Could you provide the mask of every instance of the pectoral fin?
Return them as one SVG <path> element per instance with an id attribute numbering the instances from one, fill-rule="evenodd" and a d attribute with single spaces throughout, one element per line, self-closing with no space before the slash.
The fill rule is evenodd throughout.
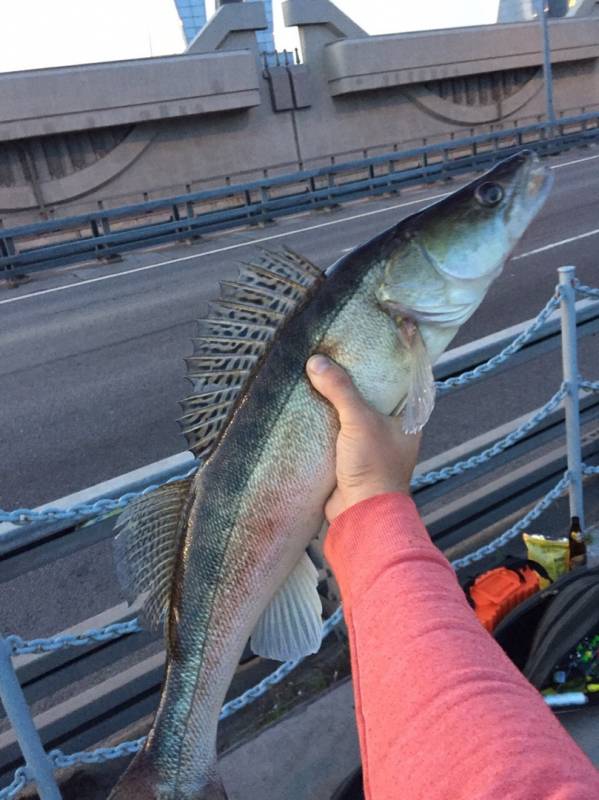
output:
<path id="1" fill-rule="evenodd" d="M 399 330 L 400 339 L 409 352 L 410 358 L 410 368 L 408 392 L 405 401 L 396 409 L 395 414 L 402 413 L 403 430 L 407 433 L 416 433 L 422 429 L 428 420 L 434 408 L 435 398 L 435 384 L 431 362 L 424 342 L 416 324 L 410 321 L 403 321 Z"/>
<path id="2" fill-rule="evenodd" d="M 250 642 L 252 650 L 258 655 L 268 658 L 283 661 L 299 658 L 318 651 L 322 638 L 322 605 L 317 591 L 318 573 L 308 555 L 304 554 L 282 588 L 275 595 L 259 620 Z"/>

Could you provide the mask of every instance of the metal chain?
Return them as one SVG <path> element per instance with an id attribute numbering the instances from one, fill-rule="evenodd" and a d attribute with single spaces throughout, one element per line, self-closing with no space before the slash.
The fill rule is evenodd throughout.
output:
<path id="1" fill-rule="evenodd" d="M 583 474 L 588 475 L 599 475 L 599 466 L 586 465 L 582 464 Z"/>
<path id="2" fill-rule="evenodd" d="M 436 471 L 431 471 L 413 480 L 411 485 L 415 488 L 435 483 L 463 473 L 490 460 L 521 439 L 532 429 L 556 409 L 568 390 L 563 384 L 559 390 L 541 409 L 518 428 L 486 450 L 468 459 Z M 125 635 L 143 631 L 137 619 L 123 623 L 115 623 L 101 629 L 92 629 L 77 635 L 65 635 L 27 640 L 13 634 L 5 637 L 11 649 L 13 655 L 55 651 L 63 647 L 71 647 L 86 646 L 94 642 L 102 642 Z"/>
<path id="3" fill-rule="evenodd" d="M 147 737 L 142 737 L 136 740 L 124 742 L 114 747 L 102 747 L 92 751 L 80 751 L 68 755 L 57 749 L 51 751 L 48 755 L 55 769 L 60 769 L 69 768 L 78 764 L 95 764 L 134 754 L 140 750 Z"/>
<path id="4" fill-rule="evenodd" d="M 129 492 L 117 499 L 101 499 L 92 504 L 79 504 L 67 509 L 49 508 L 39 512 L 34 509 L 16 509 L 11 512 L 0 510 L 0 522 L 10 522 L 14 524 L 23 524 L 29 522 L 47 522 L 65 519 L 73 519 L 98 516 L 115 510 L 122 510 L 137 498 L 144 496 L 165 485 L 188 478 L 198 470 L 196 465 L 183 474 L 175 476 L 160 484 L 153 484 L 137 492 Z"/>
<path id="5" fill-rule="evenodd" d="M 559 497 L 571 481 L 567 472 L 551 491 L 547 493 L 523 519 L 499 537 L 465 557 L 452 561 L 452 566 L 457 570 L 491 554 L 505 545 L 535 519 Z M 83 751 L 67 755 L 58 750 L 53 751 L 48 755 L 56 769 L 70 767 L 79 764 L 93 764 L 130 755 L 139 751 L 143 745 L 145 736 L 136 740 L 124 742 L 112 748 L 99 748 L 89 752 Z M 303 658 L 286 662 L 256 685 L 223 706 L 219 719 L 225 719 L 267 693 L 271 686 L 278 684 L 302 662 Z M 12 800 L 30 781 L 27 772 L 22 766 L 15 773 L 13 782 L 0 793 L 0 800 Z M 323 625 L 323 639 L 341 622 L 344 615 L 340 605 L 335 612 Z M 586 474 L 599 474 L 599 467 L 583 466 Z"/>
<path id="6" fill-rule="evenodd" d="M 48 638 L 40 638 L 29 640 L 24 640 L 19 636 L 13 634 L 6 636 L 5 640 L 11 649 L 12 655 L 21 655 L 33 653 L 52 652 L 65 647 L 79 647 L 88 645 L 94 642 L 103 642 L 129 634 L 143 632 L 137 618 L 123 623 L 115 623 L 100 629 L 91 629 L 82 634 L 74 635 L 59 635 Z"/>
<path id="7" fill-rule="evenodd" d="M 529 327 L 520 334 L 507 346 L 502 351 L 474 369 L 461 374 L 436 383 L 437 390 L 443 392 L 455 387 L 466 385 L 480 378 L 505 362 L 532 338 L 534 334 L 545 322 L 550 315 L 559 305 L 559 290 L 556 288 L 556 293 L 547 303 Z"/>
<path id="8" fill-rule="evenodd" d="M 582 294 L 593 297 L 599 298 L 599 289 L 582 284 L 576 279 L 574 287 L 576 291 Z"/>
<path id="9" fill-rule="evenodd" d="M 486 545 L 461 558 L 452 561 L 451 565 L 457 570 L 461 569 L 492 554 L 507 544 L 528 526 L 530 522 L 538 518 L 554 501 L 558 499 L 570 483 L 570 476 L 567 472 L 554 487 L 517 523 L 501 535 Z"/>
<path id="10" fill-rule="evenodd" d="M 583 390 L 591 392 L 599 392 L 599 381 L 590 381 L 579 379 L 579 385 Z"/>
<path id="11" fill-rule="evenodd" d="M 524 423 L 505 437 L 480 453 L 469 458 L 437 471 L 431 471 L 414 479 L 410 484 L 415 488 L 434 484 L 440 481 L 462 474 L 466 471 L 481 465 L 498 455 L 521 439 L 557 408 L 569 389 L 563 383 L 557 393 L 540 409 Z"/>
<path id="12" fill-rule="evenodd" d="M 146 737 L 142 737 L 136 740 L 125 742 L 110 748 L 98 748 L 93 751 L 86 751 L 78 752 L 68 755 L 59 750 L 54 750 L 49 753 L 49 757 L 56 769 L 71 767 L 77 764 L 94 764 L 130 755 L 139 751 L 145 742 Z M 257 684 L 249 689 L 240 696 L 230 701 L 224 705 L 219 716 L 220 721 L 225 719 L 253 702 L 267 693 L 270 688 L 279 683 L 299 665 L 305 658 L 287 661 Z M 343 618 L 342 608 L 338 607 L 334 613 L 323 623 L 323 640 L 340 623 Z"/>
<path id="13" fill-rule="evenodd" d="M 13 780 L 10 785 L 1 790 L 0 791 L 0 800 L 12 800 L 12 798 L 16 798 L 27 785 L 33 781 L 33 779 L 30 775 L 26 767 L 20 767 L 15 771 Z"/>

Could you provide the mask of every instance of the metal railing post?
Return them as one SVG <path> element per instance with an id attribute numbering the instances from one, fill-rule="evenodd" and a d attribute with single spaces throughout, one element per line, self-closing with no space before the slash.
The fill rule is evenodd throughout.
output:
<path id="1" fill-rule="evenodd" d="M 569 495 L 570 515 L 579 517 L 582 529 L 584 530 L 584 514 L 582 476 L 582 466 L 579 395 L 579 376 L 577 350 L 576 306 L 576 293 L 574 288 L 575 266 L 563 266 L 558 269 L 559 277 L 562 335 L 562 357 L 563 377 L 567 392 L 564 401 L 566 432 L 568 472 L 570 476 Z"/>
<path id="2" fill-rule="evenodd" d="M 0 697 L 7 716 L 10 721 L 27 765 L 36 783 L 37 792 L 41 800 L 61 800 L 61 795 L 54 776 L 54 771 L 50 760 L 44 749 L 37 731 L 33 723 L 30 710 L 13 667 L 10 647 L 5 639 L 0 636 Z"/>

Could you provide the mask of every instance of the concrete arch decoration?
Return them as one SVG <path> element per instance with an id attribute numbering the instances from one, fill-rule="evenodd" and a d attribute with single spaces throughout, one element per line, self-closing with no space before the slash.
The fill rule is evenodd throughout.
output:
<path id="1" fill-rule="evenodd" d="M 466 126 L 489 123 L 508 117 L 516 113 L 533 99 L 543 89 L 541 68 L 530 71 L 520 85 L 513 85 L 506 91 L 497 91 L 498 82 L 504 73 L 493 73 L 461 79 L 452 78 L 432 84 L 421 84 L 408 88 L 402 88 L 403 93 L 423 111 L 440 120 Z M 489 92 L 474 92 L 475 103 L 469 103 L 467 99 L 467 91 L 447 92 L 446 96 L 442 96 L 440 84 L 464 84 L 466 80 L 489 80 Z M 493 101 L 485 102 L 485 94 L 493 96 Z"/>
<path id="2" fill-rule="evenodd" d="M 158 129 L 156 125 L 135 125 L 118 144 L 95 162 L 60 177 L 37 181 L 34 187 L 32 182 L 0 187 L 0 213 L 38 208 L 42 202 L 44 206 L 56 205 L 89 193 L 103 186 L 127 169 L 141 156 L 157 135 Z"/>

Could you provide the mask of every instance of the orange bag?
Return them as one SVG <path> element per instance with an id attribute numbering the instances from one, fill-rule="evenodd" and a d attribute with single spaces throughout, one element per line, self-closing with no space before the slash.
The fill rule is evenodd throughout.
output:
<path id="1" fill-rule="evenodd" d="M 494 631 L 495 626 L 518 604 L 539 590 L 540 586 L 539 575 L 528 564 L 516 569 L 505 567 L 499 567 L 482 574 L 473 581 L 468 591 L 476 615 L 485 628 L 490 632 Z"/>

